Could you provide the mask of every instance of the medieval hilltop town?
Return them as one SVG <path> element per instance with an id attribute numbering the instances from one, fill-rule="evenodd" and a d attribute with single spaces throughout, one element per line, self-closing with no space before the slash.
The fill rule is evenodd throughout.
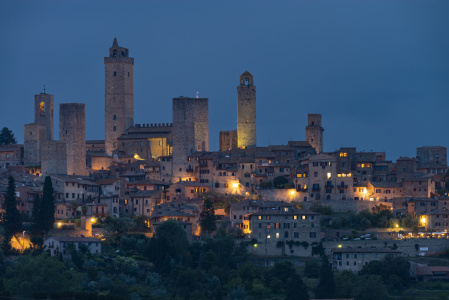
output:
<path id="1" fill-rule="evenodd" d="M 105 125 L 104 140 L 86 140 L 85 103 L 59 103 L 59 141 L 54 137 L 54 95 L 43 92 L 34 96 L 34 122 L 24 125 L 24 143 L 0 145 L 0 191 L 3 216 L 8 190 L 8 178 L 13 177 L 15 184 L 16 206 L 21 215 L 25 231 L 12 239 L 15 251 L 22 252 L 33 246 L 26 225 L 32 223 L 35 199 L 42 198 L 45 178 L 49 177 L 54 191 L 54 227 L 45 234 L 42 249 L 52 256 L 69 257 L 68 244 L 74 243 L 76 251 L 86 244 L 91 255 L 100 255 L 105 248 L 104 242 L 117 232 L 108 230 L 107 221 L 123 219 L 138 220 L 124 230 L 123 234 L 142 234 L 149 238 L 157 236 L 159 227 L 169 221 L 180 226 L 190 244 L 215 236 L 220 227 L 232 232 L 236 243 L 245 244 L 248 255 L 259 258 L 262 264 L 269 266 L 283 258 L 291 260 L 300 267 L 302 258 L 311 259 L 320 254 L 327 257 L 333 272 L 351 271 L 356 274 L 372 261 L 379 261 L 391 256 L 411 258 L 410 277 L 415 280 L 449 278 L 449 266 L 433 266 L 411 259 L 441 254 L 448 248 L 449 208 L 447 165 L 447 148 L 440 146 L 424 146 L 417 148 L 415 157 L 398 157 L 396 161 L 386 160 L 386 152 L 361 152 L 355 147 L 343 147 L 333 152 L 323 152 L 324 132 L 322 114 L 308 114 L 304 141 L 289 141 L 283 145 L 256 146 L 256 75 L 244 70 L 237 82 L 237 129 L 219 132 L 219 151 L 209 152 L 209 125 L 208 98 L 177 97 L 172 100 L 172 122 L 134 124 L 133 71 L 134 59 L 127 48 L 121 47 L 115 38 L 105 61 Z M 350 219 L 362 214 L 385 215 L 381 226 L 366 218 L 355 226 L 348 223 Z M 206 208 L 213 217 L 213 224 L 202 226 Z M 211 213 L 207 203 L 214 205 Z"/>

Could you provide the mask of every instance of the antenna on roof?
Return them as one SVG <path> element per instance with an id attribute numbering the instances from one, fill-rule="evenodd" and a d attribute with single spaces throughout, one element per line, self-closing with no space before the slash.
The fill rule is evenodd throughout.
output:
<path id="1" fill-rule="evenodd" d="M 46 94 L 46 88 L 44 83 L 43 88 L 44 94 Z"/>

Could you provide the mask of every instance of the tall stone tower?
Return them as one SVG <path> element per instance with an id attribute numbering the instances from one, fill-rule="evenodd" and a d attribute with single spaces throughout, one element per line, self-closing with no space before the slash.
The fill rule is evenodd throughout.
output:
<path id="1" fill-rule="evenodd" d="M 197 151 L 209 151 L 209 133 L 208 110 L 208 98 L 193 98 L 181 97 L 179 98 L 173 98 L 173 149 L 172 153 L 173 163 L 173 182 L 180 180 L 186 180 L 193 177 L 192 170 L 193 165 L 188 160 L 189 155 Z"/>
<path id="2" fill-rule="evenodd" d="M 246 70 L 240 77 L 240 84 L 237 88 L 237 129 L 238 147 L 256 147 L 256 88 L 253 83 L 253 76 Z"/>
<path id="3" fill-rule="evenodd" d="M 321 114 L 308 114 L 308 126 L 306 126 L 306 139 L 312 147 L 316 150 L 317 154 L 323 152 L 323 136 L 324 128 L 320 125 L 322 125 L 321 120 Z"/>
<path id="4" fill-rule="evenodd" d="M 35 119 L 34 123 L 40 124 L 46 126 L 46 140 L 54 140 L 54 115 L 53 117 L 54 96 L 49 94 L 42 93 L 35 96 Z"/>
<path id="5" fill-rule="evenodd" d="M 134 111 L 133 88 L 133 70 L 134 58 L 129 57 L 129 52 L 127 48 L 119 47 L 116 38 L 114 38 L 113 44 L 109 51 L 109 57 L 104 57 L 105 71 L 105 148 L 107 154 L 111 154 L 113 150 L 117 147 L 117 139 L 125 130 L 134 125 Z"/>
<path id="6" fill-rule="evenodd" d="M 86 140 L 85 117 L 85 104 L 81 103 L 66 103 L 60 104 L 59 119 L 59 139 L 66 144 L 67 162 L 67 175 L 88 175 L 86 164 Z"/>
<path id="7" fill-rule="evenodd" d="M 42 145 L 46 140 L 46 126 L 40 124 L 34 123 L 24 125 L 24 164 L 27 166 L 33 165 L 37 165 L 41 164 L 41 155 Z"/>

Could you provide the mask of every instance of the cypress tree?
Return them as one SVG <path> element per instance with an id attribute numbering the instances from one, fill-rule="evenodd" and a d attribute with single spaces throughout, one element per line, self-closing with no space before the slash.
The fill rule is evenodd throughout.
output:
<path id="1" fill-rule="evenodd" d="M 39 220 L 40 228 L 47 233 L 52 228 L 55 221 L 54 214 L 55 210 L 54 197 L 54 191 L 52 185 L 51 176 L 46 176 L 43 189 L 43 195 L 42 199 L 40 203 L 40 212 L 38 220 Z"/>
<path id="2" fill-rule="evenodd" d="M 210 199 L 206 199 L 203 204 L 203 208 L 200 214 L 200 226 L 201 228 L 209 233 L 216 230 L 217 229 L 216 224 L 216 220 L 214 208 L 211 200 Z"/>
<path id="3" fill-rule="evenodd" d="M 37 193 L 34 198 L 33 209 L 32 213 L 33 217 L 33 229 L 34 233 L 39 234 L 43 233 L 42 232 L 42 228 L 41 209 L 41 199 Z"/>
<path id="4" fill-rule="evenodd" d="M 22 230 L 22 223 L 21 225 L 20 215 L 16 205 L 17 205 L 15 189 L 15 182 L 13 177 L 11 176 L 8 182 L 8 186 L 5 201 L 6 210 L 5 219 L 5 227 L 8 231 L 11 236 Z"/>
<path id="5" fill-rule="evenodd" d="M 330 299 L 334 298 L 335 290 L 335 286 L 333 273 L 326 255 L 323 255 L 320 280 L 318 284 L 315 296 L 316 299 Z"/>

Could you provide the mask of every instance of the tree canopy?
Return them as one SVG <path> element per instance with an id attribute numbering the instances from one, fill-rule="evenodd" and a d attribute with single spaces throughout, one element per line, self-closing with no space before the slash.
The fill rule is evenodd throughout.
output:
<path id="1" fill-rule="evenodd" d="M 5 127 L 1 130 L 0 135 L 0 145 L 17 144 L 17 141 L 14 136 L 13 132 L 6 127 Z"/>
<path id="2" fill-rule="evenodd" d="M 333 273 L 327 257 L 326 255 L 323 255 L 321 268 L 320 279 L 317 288 L 315 296 L 315 298 L 320 299 L 330 299 L 334 298 L 335 290 L 335 286 Z"/>

